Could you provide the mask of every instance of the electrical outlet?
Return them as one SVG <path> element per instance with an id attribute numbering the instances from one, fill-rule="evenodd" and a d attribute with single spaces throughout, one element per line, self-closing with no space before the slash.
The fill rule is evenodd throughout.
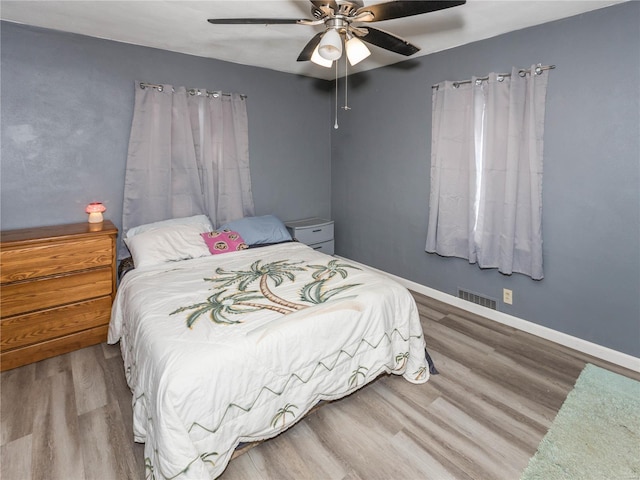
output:
<path id="1" fill-rule="evenodd" d="M 513 303 L 513 295 L 512 290 L 504 288 L 503 291 L 503 301 L 505 304 L 512 305 Z"/>

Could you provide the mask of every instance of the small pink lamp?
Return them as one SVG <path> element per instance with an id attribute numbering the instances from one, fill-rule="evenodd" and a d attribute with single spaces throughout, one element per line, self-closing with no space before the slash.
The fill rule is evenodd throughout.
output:
<path id="1" fill-rule="evenodd" d="M 93 202 L 88 204 L 85 211 L 89 214 L 88 221 L 90 223 L 99 223 L 103 222 L 103 212 L 106 211 L 106 207 L 102 203 L 98 202 Z"/>

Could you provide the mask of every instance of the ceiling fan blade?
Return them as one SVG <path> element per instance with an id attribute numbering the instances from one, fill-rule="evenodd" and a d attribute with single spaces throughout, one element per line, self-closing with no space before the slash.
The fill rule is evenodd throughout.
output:
<path id="1" fill-rule="evenodd" d="M 393 1 L 366 6 L 359 8 L 354 15 L 358 16 L 369 11 L 373 15 L 373 19 L 366 18 L 361 21 L 373 22 L 399 18 L 422 14 L 449 8 L 465 4 L 467 0 L 435 1 L 428 0 L 426 1 L 408 0 L 410 1 Z"/>
<path id="2" fill-rule="evenodd" d="M 362 40 L 369 43 L 390 51 L 403 55 L 408 56 L 412 55 L 420 50 L 420 48 L 397 36 L 384 31 L 367 26 L 368 27 L 361 27 L 369 32 L 364 35 L 356 35 Z"/>
<path id="3" fill-rule="evenodd" d="M 262 18 L 224 18 L 222 19 L 208 19 L 207 21 L 212 24 L 226 25 L 249 24 L 265 25 L 268 24 L 297 24 L 301 23 L 314 22 L 314 20 L 302 19 L 284 19 Z"/>
<path id="4" fill-rule="evenodd" d="M 315 49 L 318 45 L 320 43 L 321 39 L 325 32 L 320 32 L 313 37 L 305 46 L 296 61 L 308 61 L 310 60 Z"/>
<path id="5" fill-rule="evenodd" d="M 319 10 L 326 15 L 330 15 L 333 14 L 338 13 L 339 8 L 335 0 L 310 0 L 314 7 Z"/>

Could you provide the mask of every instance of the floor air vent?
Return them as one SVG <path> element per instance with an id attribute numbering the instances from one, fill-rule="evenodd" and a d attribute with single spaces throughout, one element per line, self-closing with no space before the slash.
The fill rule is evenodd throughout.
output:
<path id="1" fill-rule="evenodd" d="M 467 291 L 458 288 L 458 298 L 483 306 L 497 311 L 497 303 L 494 299 Z"/>

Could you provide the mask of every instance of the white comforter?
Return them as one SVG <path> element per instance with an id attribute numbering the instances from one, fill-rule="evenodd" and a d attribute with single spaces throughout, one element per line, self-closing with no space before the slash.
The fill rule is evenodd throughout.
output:
<path id="1" fill-rule="evenodd" d="M 424 383 L 429 378 L 424 339 L 415 303 L 407 289 L 385 277 L 295 242 L 133 270 L 125 276 L 119 288 L 113 308 L 108 341 L 121 344 L 127 380 L 133 393 L 134 441 L 144 442 L 148 478 L 207 479 L 221 475 L 239 442 L 251 442 L 273 437 L 297 421 L 320 400 L 338 399 L 354 391 L 385 372 L 401 374 L 412 383 Z"/>

